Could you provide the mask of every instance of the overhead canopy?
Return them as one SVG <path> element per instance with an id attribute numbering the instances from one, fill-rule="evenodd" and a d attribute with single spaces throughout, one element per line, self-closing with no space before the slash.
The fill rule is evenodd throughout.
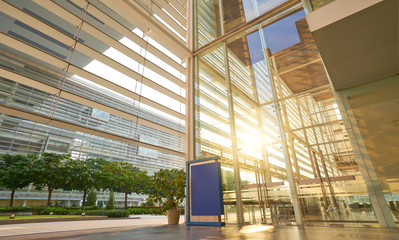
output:
<path id="1" fill-rule="evenodd" d="M 341 0 L 337 0 L 307 15 L 308 24 L 326 67 L 332 82 L 336 90 L 341 90 L 376 80 L 399 74 L 399 61 L 398 46 L 399 42 L 398 31 L 398 17 L 399 1 L 395 0 L 353 0 L 349 1 Z"/>

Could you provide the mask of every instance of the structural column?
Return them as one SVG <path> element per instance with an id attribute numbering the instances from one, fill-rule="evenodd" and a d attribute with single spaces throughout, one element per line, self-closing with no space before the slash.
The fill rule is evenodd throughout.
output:
<path id="1" fill-rule="evenodd" d="M 230 74 L 227 49 L 227 45 L 226 42 L 223 42 L 223 46 L 225 66 L 225 70 L 226 84 L 228 101 L 230 129 L 231 135 L 232 145 L 233 165 L 235 178 L 236 188 L 236 208 L 237 218 L 238 224 L 243 224 L 244 222 L 243 210 L 241 194 L 241 185 L 240 170 L 238 153 L 237 148 L 236 128 L 235 125 L 234 104 L 233 99 L 230 78 Z"/>
<path id="2" fill-rule="evenodd" d="M 276 84 L 274 79 L 274 75 L 272 67 L 270 63 L 268 54 L 266 48 L 267 50 L 266 44 L 262 41 L 265 50 L 264 53 L 269 72 L 272 92 L 273 96 L 273 104 L 275 109 L 277 121 L 278 122 L 281 139 L 282 148 L 285 161 L 287 178 L 290 188 L 290 192 L 291 198 L 293 205 L 297 225 L 303 225 L 303 218 L 302 213 L 299 202 L 297 190 L 293 175 L 292 166 L 291 162 L 285 134 L 283 127 L 283 123 L 281 117 L 281 113 L 279 107 L 278 96 L 277 98 Z"/>
<path id="3" fill-rule="evenodd" d="M 197 74 L 196 63 L 196 57 L 190 56 L 183 60 L 186 61 L 187 70 L 186 71 L 187 80 L 186 99 L 186 127 L 185 131 L 186 141 L 186 161 L 195 160 L 195 140 L 194 136 L 195 130 L 195 111 L 194 107 L 195 107 L 194 97 L 195 93 L 194 84 L 196 78 L 195 75 Z M 193 50 L 194 44 L 194 29 L 190 26 L 194 25 L 193 21 L 193 17 L 194 5 L 193 1 L 187 1 L 187 19 L 188 23 L 187 40 L 187 47 L 191 50 Z"/>

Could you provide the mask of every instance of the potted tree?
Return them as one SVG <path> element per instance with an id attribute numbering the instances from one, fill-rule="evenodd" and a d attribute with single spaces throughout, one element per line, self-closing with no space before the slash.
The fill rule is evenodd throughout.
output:
<path id="1" fill-rule="evenodd" d="M 178 224 L 180 217 L 180 209 L 177 209 L 178 205 L 182 202 L 185 197 L 185 185 L 186 187 L 185 173 L 183 169 L 180 170 L 176 169 L 168 170 L 170 169 L 161 169 L 154 174 L 152 184 L 153 188 L 151 192 L 150 190 L 148 201 L 151 202 L 162 204 L 163 208 L 167 211 L 168 220 L 168 224 Z"/>

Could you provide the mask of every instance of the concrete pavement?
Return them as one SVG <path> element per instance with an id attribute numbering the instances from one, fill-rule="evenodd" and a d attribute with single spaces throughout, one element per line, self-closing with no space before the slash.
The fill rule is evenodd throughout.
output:
<path id="1" fill-rule="evenodd" d="M 134 217 L 140 217 L 140 219 L 113 219 L 89 221 L 54 222 L 38 223 L 17 224 L 3 225 L 0 226 L 0 238 L 15 236 L 49 233 L 88 230 L 101 229 L 112 228 L 135 227 L 145 227 L 158 226 L 167 224 L 167 220 L 166 216 L 140 215 L 134 215 Z M 179 223 L 184 223 L 184 217 L 182 217 Z"/>
<path id="2" fill-rule="evenodd" d="M 36 223 L 12 225 L 4 225 L 0 226 L 0 240 L 48 240 L 52 239 L 85 240 L 89 239 L 102 240 L 106 240 L 110 239 L 115 240 L 150 240 L 154 239 L 171 240 L 207 240 L 218 239 L 241 240 L 243 239 L 250 240 L 268 239 L 273 240 L 357 240 L 365 239 L 372 240 L 399 240 L 399 229 L 357 228 L 306 227 L 286 226 L 275 227 L 270 225 L 249 225 L 241 227 L 234 225 L 230 225 L 223 227 L 185 226 L 183 216 L 181 219 L 181 224 L 172 226 L 167 225 L 167 220 L 165 216 L 156 216 L 140 215 L 141 219 L 122 219 L 73 222 Z"/>

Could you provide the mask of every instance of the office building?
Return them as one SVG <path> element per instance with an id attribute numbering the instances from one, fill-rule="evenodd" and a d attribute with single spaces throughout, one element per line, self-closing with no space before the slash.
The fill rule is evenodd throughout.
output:
<path id="1" fill-rule="evenodd" d="M 342 224 L 350 226 L 375 226 L 395 228 L 398 217 L 398 135 L 398 0 L 199 0 L 195 1 L 163 0 L 97 0 L 1 1 L 1 107 L 1 153 L 38 153 L 55 149 L 71 153 L 74 158 L 102 157 L 115 161 L 128 161 L 150 172 L 163 167 L 181 168 L 187 160 L 218 156 L 222 165 L 224 213 L 221 220 L 228 224 L 241 223 L 310 224 L 315 225 Z"/>

